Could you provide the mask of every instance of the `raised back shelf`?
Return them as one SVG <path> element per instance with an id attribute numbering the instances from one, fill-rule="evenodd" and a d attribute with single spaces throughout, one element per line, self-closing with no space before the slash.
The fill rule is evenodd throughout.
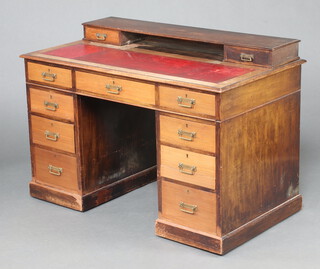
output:
<path id="1" fill-rule="evenodd" d="M 132 43 L 139 43 L 143 47 L 147 49 L 169 52 L 185 55 L 201 57 L 223 61 L 234 62 L 264 66 L 275 67 L 299 59 L 298 54 L 298 46 L 299 40 L 295 39 L 283 38 L 216 30 L 175 25 L 119 18 L 115 17 L 106 18 L 84 23 L 84 40 L 99 42 L 115 45 L 126 45 Z"/>

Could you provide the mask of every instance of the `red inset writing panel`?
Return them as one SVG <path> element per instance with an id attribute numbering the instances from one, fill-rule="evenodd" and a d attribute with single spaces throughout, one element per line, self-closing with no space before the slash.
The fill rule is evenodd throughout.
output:
<path id="1" fill-rule="evenodd" d="M 65 47 L 46 52 L 44 54 L 95 63 L 131 69 L 179 77 L 209 82 L 218 83 L 254 71 L 252 68 L 242 68 L 210 63 L 180 59 L 172 57 L 148 54 L 137 52 L 122 50 L 91 45 L 79 44 Z"/>

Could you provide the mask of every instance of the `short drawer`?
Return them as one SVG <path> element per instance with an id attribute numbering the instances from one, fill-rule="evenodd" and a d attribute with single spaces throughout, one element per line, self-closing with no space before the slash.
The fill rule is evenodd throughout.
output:
<path id="1" fill-rule="evenodd" d="M 71 121 L 74 121 L 74 108 L 73 97 L 69 95 L 61 94 L 51 90 L 41 90 L 33 88 L 29 88 L 30 98 L 30 108 L 31 112 L 43 114 L 47 116 L 51 116 Z"/>
<path id="2" fill-rule="evenodd" d="M 160 205 L 162 213 L 160 217 L 181 225 L 198 230 L 198 231 L 216 234 L 216 196 L 214 193 L 208 192 L 162 180 L 161 183 L 161 205 Z"/>
<path id="3" fill-rule="evenodd" d="M 37 144 L 50 147 L 72 153 L 76 152 L 75 151 L 74 134 L 74 125 L 53 120 L 45 118 L 32 115 L 31 118 L 31 128 L 32 142 Z"/>
<path id="4" fill-rule="evenodd" d="M 56 187 L 58 187 L 76 191 L 78 189 L 77 176 L 77 164 L 76 157 L 69 156 L 34 147 L 33 153 L 34 163 L 34 174 L 36 182 L 47 184 Z"/>
<path id="5" fill-rule="evenodd" d="M 120 78 L 115 78 L 110 76 L 100 75 L 76 71 L 76 86 L 77 90 L 83 91 L 90 92 L 94 94 L 102 95 L 113 100 L 123 100 L 127 102 L 134 101 L 132 102 L 142 104 L 149 105 L 155 105 L 155 85 L 148 83 L 134 81 Z"/>
<path id="6" fill-rule="evenodd" d="M 72 88 L 72 77 L 71 70 L 69 69 L 53 66 L 52 66 L 30 62 L 28 62 L 27 65 L 27 77 L 29 81 L 32 81 L 39 82 L 55 86 L 60 86 L 66 88 Z"/>
<path id="7" fill-rule="evenodd" d="M 226 61 L 233 62 L 237 62 L 249 64 L 264 65 L 271 65 L 271 60 L 272 60 L 270 51 L 258 50 L 251 49 L 247 48 L 228 46 L 226 46 L 225 49 Z"/>
<path id="8" fill-rule="evenodd" d="M 159 85 L 159 103 L 160 107 L 168 109 L 174 111 L 181 112 L 187 114 L 202 115 L 211 118 L 215 116 L 215 111 L 216 107 L 215 100 L 215 95 L 197 92 L 182 88 L 178 88 L 167 86 Z"/>
<path id="9" fill-rule="evenodd" d="M 107 43 L 107 44 L 120 45 L 125 41 L 123 36 L 121 32 L 113 30 L 100 28 L 85 26 L 84 31 L 84 39 L 87 40 L 91 41 Z"/>
<path id="10" fill-rule="evenodd" d="M 215 180 L 216 176 L 215 167 L 215 157 L 207 155 L 196 153 L 189 151 L 175 148 L 167 146 L 161 145 L 160 148 L 160 176 L 184 182 L 204 187 L 211 189 L 215 189 Z"/>
<path id="11" fill-rule="evenodd" d="M 170 117 L 172 116 L 159 115 L 160 131 L 160 141 L 163 143 L 167 143 L 179 146 L 180 147 L 186 147 L 199 150 L 206 151 L 211 153 L 215 153 L 216 134 L 216 130 L 215 125 L 211 124 L 207 124 L 184 119 L 180 118 Z"/>

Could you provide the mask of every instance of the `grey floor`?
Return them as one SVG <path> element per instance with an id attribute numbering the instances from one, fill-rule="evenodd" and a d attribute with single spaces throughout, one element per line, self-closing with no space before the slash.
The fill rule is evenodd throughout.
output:
<path id="1" fill-rule="evenodd" d="M 1 185 L 0 196 L 0 268 L 6 269 L 17 268 L 48 268 L 78 268 L 167 268 L 274 268 L 319 268 L 320 257 L 319 234 L 319 199 L 318 195 L 319 183 L 319 171 L 314 164 L 307 163 L 302 166 L 301 191 L 304 197 L 304 203 L 303 210 L 222 257 L 168 240 L 160 238 L 154 235 L 154 222 L 157 216 L 157 185 L 153 183 L 84 213 L 78 212 L 32 198 L 28 194 L 28 183 L 30 176 L 29 162 L 17 164 L 0 168 Z"/>

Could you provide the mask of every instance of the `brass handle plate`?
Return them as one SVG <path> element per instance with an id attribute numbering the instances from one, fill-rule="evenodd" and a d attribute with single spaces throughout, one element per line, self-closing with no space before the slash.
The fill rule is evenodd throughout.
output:
<path id="1" fill-rule="evenodd" d="M 51 174 L 57 176 L 61 176 L 61 175 L 63 171 L 63 170 L 62 168 L 51 165 L 48 166 L 49 172 Z"/>
<path id="2" fill-rule="evenodd" d="M 192 107 L 196 104 L 196 100 L 191 98 L 186 98 L 179 96 L 177 98 L 178 105 L 185 108 L 194 108 Z"/>
<path id="3" fill-rule="evenodd" d="M 197 170 L 197 167 L 195 166 L 186 165 L 182 163 L 179 163 L 178 168 L 179 168 L 179 172 L 190 175 L 194 175 Z"/>
<path id="4" fill-rule="evenodd" d="M 51 131 L 46 130 L 44 133 L 47 140 L 56 141 L 57 141 L 60 136 L 59 137 L 59 133 L 49 132 Z"/>
<path id="5" fill-rule="evenodd" d="M 104 41 L 106 40 L 107 36 L 107 34 L 96 33 L 96 36 L 97 40 Z"/>
<path id="6" fill-rule="evenodd" d="M 189 214 L 194 214 L 198 207 L 197 205 L 193 205 L 184 203 L 185 202 L 180 202 L 179 206 L 181 211 Z"/>
<path id="7" fill-rule="evenodd" d="M 56 111 L 58 109 L 59 105 L 56 103 L 45 101 L 44 102 L 45 109 L 52 111 Z"/>
<path id="8" fill-rule="evenodd" d="M 57 74 L 53 73 L 50 73 L 50 69 L 48 72 L 42 72 L 42 79 L 46 81 L 53 82 L 57 79 Z"/>
<path id="9" fill-rule="evenodd" d="M 194 137 L 195 139 L 196 133 L 197 132 L 188 132 L 181 129 L 178 129 L 178 134 L 180 139 L 188 141 L 193 141 Z"/>
<path id="10" fill-rule="evenodd" d="M 119 95 L 120 93 L 121 90 L 122 92 L 122 86 L 113 85 L 109 84 L 106 84 L 107 93 L 109 93 Z"/>
<path id="11" fill-rule="evenodd" d="M 253 62 L 254 58 L 254 55 L 252 54 L 241 53 L 240 56 L 241 61 L 246 62 Z"/>

